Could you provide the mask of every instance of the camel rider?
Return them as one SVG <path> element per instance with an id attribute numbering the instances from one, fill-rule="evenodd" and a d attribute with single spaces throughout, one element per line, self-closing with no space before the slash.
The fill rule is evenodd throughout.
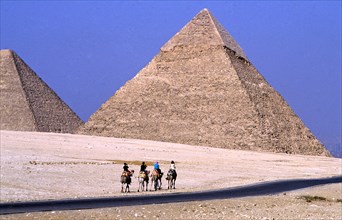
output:
<path id="1" fill-rule="evenodd" d="M 175 163 L 172 159 L 170 166 L 169 172 L 172 172 L 170 173 L 177 176 L 176 168 Z"/>
<path id="2" fill-rule="evenodd" d="M 148 177 L 146 176 L 148 175 L 146 170 L 147 166 L 145 163 L 146 162 L 142 162 L 140 170 L 140 174 L 142 174 L 142 177 L 144 178 Z"/>
<path id="3" fill-rule="evenodd" d="M 129 168 L 127 164 L 128 163 L 124 163 L 123 169 L 125 174 L 126 173 L 128 176 L 130 173 Z"/>
<path id="4" fill-rule="evenodd" d="M 154 165 L 154 169 L 158 172 L 158 176 L 161 175 L 161 169 L 159 168 L 159 164 L 157 161 Z"/>
<path id="5" fill-rule="evenodd" d="M 175 171 L 176 169 L 175 162 L 172 160 L 170 165 L 170 169 Z"/>
<path id="6" fill-rule="evenodd" d="M 124 170 L 122 174 L 122 176 L 126 176 L 127 178 L 127 183 L 130 184 L 131 184 L 131 176 L 130 178 L 131 174 L 131 171 L 129 171 L 129 167 L 128 167 L 127 163 L 124 163 L 123 170 Z"/>
<path id="7" fill-rule="evenodd" d="M 146 172 L 147 164 L 146 166 L 145 162 L 142 162 L 142 163 L 141 167 L 140 172 Z"/>

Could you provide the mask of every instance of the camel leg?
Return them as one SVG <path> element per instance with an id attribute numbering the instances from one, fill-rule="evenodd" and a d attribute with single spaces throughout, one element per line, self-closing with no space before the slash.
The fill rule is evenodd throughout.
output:
<path id="1" fill-rule="evenodd" d="M 141 191 L 144 191 L 143 187 L 144 187 L 142 182 L 141 181 L 139 177 L 138 179 L 139 185 L 138 192 L 139 192 L 141 188 Z"/>
<path id="2" fill-rule="evenodd" d="M 153 179 L 153 190 L 156 191 L 157 189 L 156 188 L 158 184 L 157 180 L 158 181 L 157 179 Z"/>
<path id="3" fill-rule="evenodd" d="M 155 182 L 152 178 L 150 190 L 151 192 L 154 188 L 156 191 L 155 186 Z"/>

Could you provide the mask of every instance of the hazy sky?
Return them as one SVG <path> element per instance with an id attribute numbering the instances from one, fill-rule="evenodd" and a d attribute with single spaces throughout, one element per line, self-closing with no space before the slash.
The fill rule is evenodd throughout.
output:
<path id="1" fill-rule="evenodd" d="M 278 2 L 260 1 L 215 1 L 187 2 L 173 1 L 151 1 L 145 2 L 119 1 L 7 1 L 1 0 L 1 49 L 12 49 L 85 121 L 128 80 L 132 78 L 158 53 L 161 46 L 165 43 L 199 12 L 204 8 L 208 8 L 221 24 L 226 28 L 239 44 L 251 62 L 274 88 L 278 91 L 315 135 L 326 145 L 341 144 L 341 1 L 282 1 Z"/>

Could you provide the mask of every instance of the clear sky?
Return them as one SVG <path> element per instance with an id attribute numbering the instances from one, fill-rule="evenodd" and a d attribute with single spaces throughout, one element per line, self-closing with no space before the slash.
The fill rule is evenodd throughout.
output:
<path id="1" fill-rule="evenodd" d="M 192 1 L 49 1 L 1 1 L 1 49 L 12 49 L 85 121 L 128 80 L 132 78 L 158 53 L 161 46 L 165 43 L 199 12 L 204 8 L 208 8 L 217 19 L 229 32 L 239 44 L 249 59 L 270 84 L 279 92 L 308 127 L 327 147 L 341 145 L 341 1 L 202 1 L 198 2 Z"/>

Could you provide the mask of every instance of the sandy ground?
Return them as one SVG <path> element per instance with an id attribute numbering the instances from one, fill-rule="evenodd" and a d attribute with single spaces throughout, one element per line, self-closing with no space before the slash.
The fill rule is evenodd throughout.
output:
<path id="1" fill-rule="evenodd" d="M 166 172 L 172 159 L 176 162 L 178 177 L 175 192 L 223 188 L 279 179 L 327 177 L 337 175 L 342 175 L 342 160 L 337 158 L 281 154 L 232 150 L 140 140 L 122 139 L 63 134 L 26 132 L 1 131 L 1 183 L 0 202 L 13 201 L 46 200 L 51 199 L 120 196 L 121 185 L 119 181 L 123 162 L 127 162 L 133 170 L 138 171 L 142 160 L 151 163 L 159 161 L 162 170 Z M 25 218 L 30 219 L 62 219 L 69 218 L 122 219 L 142 218 L 151 219 L 284 219 L 342 219 L 342 184 L 334 184 L 299 190 L 280 195 L 184 203 L 152 205 L 75 211 L 61 211 L 0 216 L 3 219 Z M 133 178 L 130 195 L 138 194 L 137 190 L 138 186 L 137 179 Z M 164 179 L 164 189 L 157 192 L 143 192 L 144 194 L 151 193 L 169 193 L 175 191 L 165 190 L 166 183 Z M 308 202 L 304 196 L 318 196 L 314 201 Z"/>

